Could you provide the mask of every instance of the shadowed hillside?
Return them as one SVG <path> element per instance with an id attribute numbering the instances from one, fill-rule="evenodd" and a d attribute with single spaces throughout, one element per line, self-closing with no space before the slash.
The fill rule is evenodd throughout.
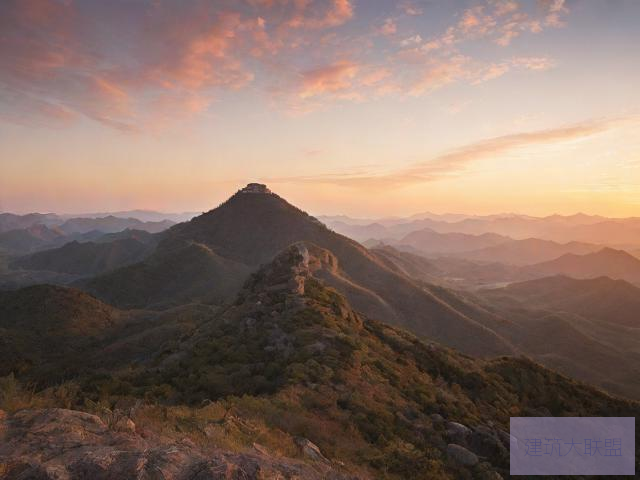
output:
<path id="1" fill-rule="evenodd" d="M 513 351 L 508 343 L 464 313 L 457 310 L 396 269 L 391 269 L 356 242 L 331 231 L 318 221 L 261 186 L 257 191 L 241 190 L 217 208 L 167 231 L 154 253 L 143 262 L 98 277 L 87 283 L 86 288 L 100 298 L 124 307 L 162 306 L 194 301 L 222 303 L 231 299 L 249 273 L 272 259 L 277 252 L 297 241 L 309 241 L 330 251 L 337 260 L 338 269 L 324 268 L 328 281 L 346 295 L 356 308 L 364 313 L 410 329 L 419 335 L 426 335 L 468 353 L 483 355 L 494 355 Z"/>
<path id="2" fill-rule="evenodd" d="M 496 478 L 508 475 L 508 423 L 511 416 L 549 415 L 560 416 L 640 415 L 640 407 L 636 402 L 618 399 L 543 368 L 526 359 L 502 357 L 491 361 L 474 359 L 358 313 L 341 294 L 327 285 L 341 276 L 338 258 L 327 250 L 307 242 L 297 242 L 249 277 L 233 303 L 221 309 L 194 305 L 158 312 L 120 312 L 78 291 L 53 287 L 34 287 L 4 294 L 0 303 L 5 329 L 21 332 L 17 325 L 28 326 L 28 351 L 51 369 L 67 371 L 66 383 L 28 395 L 13 376 L 0 378 L 0 408 L 9 409 L 8 431 L 23 433 L 0 446 L 0 458 L 15 468 L 40 468 L 41 458 L 27 464 L 24 456 L 40 442 L 58 441 L 61 446 L 47 456 L 49 464 L 67 472 L 71 463 L 91 468 L 108 445 L 119 444 L 111 432 L 122 432 L 136 458 L 155 452 L 145 465 L 153 464 L 175 478 L 168 468 L 171 452 L 182 452 L 170 464 L 187 465 L 205 458 L 218 458 L 222 448 L 230 468 L 242 461 L 263 469 L 304 469 L 319 462 L 327 478 L 377 478 L 395 480 L 414 478 Z M 109 473 L 137 471 L 116 454 L 99 468 Z M 24 368 L 18 378 L 37 379 L 47 372 Z M 454 305 L 462 300 L 444 289 L 440 294 Z M 95 417 L 73 411 L 51 410 L 60 406 L 88 411 Z M 282 458 L 275 468 L 274 455 Z M 80 443 L 83 449 L 69 448 Z"/>
<path id="3" fill-rule="evenodd" d="M 419 255 L 412 254 L 407 252 L 402 252 L 390 246 L 381 246 L 370 249 L 371 254 L 381 261 L 386 266 L 408 277 L 431 283 L 437 283 L 442 281 L 443 272 L 431 261 Z"/>
<path id="4" fill-rule="evenodd" d="M 637 289 L 626 282 L 602 278 L 591 280 L 579 280 L 566 277 L 548 277 L 542 279 L 513 284 L 503 288 L 472 292 L 460 291 L 425 285 L 430 290 L 438 289 L 437 295 L 459 311 L 466 313 L 510 342 L 520 352 L 525 353 L 549 368 L 556 369 L 574 377 L 600 386 L 612 392 L 639 399 L 640 393 L 636 379 L 640 376 L 640 331 L 635 327 L 640 307 L 637 303 Z M 439 269 L 441 282 L 455 285 L 454 275 L 475 275 L 478 280 L 491 281 L 491 276 L 500 272 L 500 264 L 479 265 L 463 259 L 440 258 L 429 261 L 426 272 L 433 272 L 433 264 Z M 385 257 L 400 267 L 410 262 L 413 268 L 405 271 L 421 279 L 426 274 L 421 271 L 421 263 L 413 261 L 413 255 L 384 247 L 393 254 Z M 511 267 L 511 272 L 516 279 L 519 268 Z"/>
<path id="5" fill-rule="evenodd" d="M 6 375 L 12 372 L 19 373 L 34 368 L 55 369 L 52 363 L 76 358 L 75 351 L 89 345 L 93 339 L 101 335 L 120 321 L 121 315 L 117 310 L 80 291 L 63 287 L 40 285 L 13 291 L 0 292 L 0 328 L 2 332 L 0 336 L 0 375 Z"/>
<path id="6" fill-rule="evenodd" d="M 0 293 L 0 376 L 13 373 L 37 386 L 50 385 L 81 375 L 101 370 L 109 372 L 121 366 L 133 363 L 142 364 L 208 319 L 215 313 L 215 308 L 199 305 L 186 305 L 161 312 L 141 311 L 122 311 L 114 308 L 81 291 L 72 288 L 46 285 L 40 285 Z"/>
<path id="7" fill-rule="evenodd" d="M 117 375 L 113 382 L 117 389 L 160 401 L 197 405 L 233 396 L 226 404 L 229 412 L 254 419 L 259 414 L 268 430 L 277 429 L 287 436 L 308 438 L 331 462 L 338 458 L 350 468 L 364 465 L 375 478 L 460 478 L 489 475 L 491 471 L 507 474 L 508 448 L 504 441 L 510 415 L 559 415 L 636 414 L 638 404 L 613 398 L 595 389 L 577 383 L 523 359 L 474 360 L 433 343 L 425 343 L 403 331 L 358 314 L 341 295 L 316 277 L 330 259 L 327 251 L 309 243 L 299 243 L 287 249 L 250 278 L 233 305 L 227 307 L 170 350 L 164 350 L 154 368 Z M 88 381 L 85 387 L 99 392 L 112 390 L 107 381 Z M 459 449 L 469 454 L 466 461 L 458 458 Z"/>
<path id="8" fill-rule="evenodd" d="M 112 272 L 98 276 L 86 283 L 86 289 L 108 302 L 124 308 L 148 307 L 153 308 L 165 308 L 195 301 L 211 303 L 223 303 L 237 292 L 250 271 L 249 267 L 241 263 L 222 257 L 206 245 L 194 242 L 180 242 L 170 246 L 166 246 L 147 257 L 143 262 L 120 268 Z"/>
<path id="9" fill-rule="evenodd" d="M 496 299 L 506 299 L 511 298 L 519 302 L 523 305 L 534 305 L 539 308 L 564 311 L 576 314 L 605 323 L 612 323 L 630 327 L 640 327 L 640 289 L 623 280 L 613 280 L 607 277 L 600 277 L 592 279 L 574 279 L 566 276 L 558 275 L 519 283 L 515 283 L 501 289 L 492 290 L 483 292 L 484 296 L 490 296 Z"/>
<path id="10" fill-rule="evenodd" d="M 42 251 L 18 259 L 10 264 L 14 268 L 20 268 L 28 270 L 40 270 L 82 275 L 97 274 L 130 264 L 138 262 L 148 256 L 153 246 L 139 241 L 133 238 L 117 239 L 110 242 L 86 242 L 82 243 L 75 241 L 66 244 L 60 248 Z"/>
<path id="11" fill-rule="evenodd" d="M 496 245 L 473 251 L 469 251 L 459 254 L 463 257 L 468 259 L 486 262 L 496 262 L 514 265 L 528 265 L 553 260 L 563 255 L 568 254 L 583 255 L 592 253 L 602 248 L 601 246 L 586 243 L 576 242 L 571 242 L 563 244 L 547 240 L 542 240 L 534 238 L 520 240 L 513 240 Z"/>
<path id="12" fill-rule="evenodd" d="M 527 267 L 524 271 L 535 276 L 547 276 L 560 274 L 576 278 L 594 278 L 602 276 L 607 276 L 614 279 L 621 279 L 636 284 L 640 284 L 640 260 L 624 251 L 605 247 L 597 252 L 584 255 L 566 254 L 557 259 Z"/>
<path id="13" fill-rule="evenodd" d="M 32 252 L 42 248 L 49 244 L 59 241 L 66 235 L 61 230 L 56 227 L 48 227 L 44 225 L 35 225 L 27 228 L 11 230 L 0 233 L 0 252 L 18 254 L 22 254 Z"/>

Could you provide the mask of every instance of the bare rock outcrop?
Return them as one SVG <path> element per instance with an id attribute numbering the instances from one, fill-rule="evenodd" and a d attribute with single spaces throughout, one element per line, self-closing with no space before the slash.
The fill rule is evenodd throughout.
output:
<path id="1" fill-rule="evenodd" d="M 337 471 L 327 460 L 306 462 L 288 458 L 271 456 L 265 451 L 230 452 L 216 449 L 204 451 L 190 441 L 171 441 L 145 431 L 144 438 L 128 425 L 111 428 L 100 417 L 79 411 L 60 409 L 24 410 L 0 419 L 0 479 L 79 480 L 87 479 L 98 480 L 133 478 L 173 480 L 330 479 L 338 480 L 356 478 Z"/>
<path id="2" fill-rule="evenodd" d="M 447 422 L 446 427 L 446 432 L 449 439 L 458 444 L 465 443 L 467 438 L 472 432 L 470 428 L 460 423 L 454 422 Z"/>
<path id="3" fill-rule="evenodd" d="M 305 457 L 313 460 L 320 461 L 326 463 L 330 463 L 328 459 L 323 455 L 319 447 L 309 440 L 303 437 L 299 437 L 295 440 Z"/>

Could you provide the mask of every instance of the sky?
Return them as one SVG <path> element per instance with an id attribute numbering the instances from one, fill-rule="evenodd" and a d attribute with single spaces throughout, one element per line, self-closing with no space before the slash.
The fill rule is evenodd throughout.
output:
<path id="1" fill-rule="evenodd" d="M 425 211 L 481 214 L 511 212 L 539 215 L 582 212 L 612 216 L 640 216 L 640 1 L 634 0 L 174 0 L 3 0 L 0 4 L 0 211 L 73 213 L 141 208 L 175 212 L 209 210 L 247 183 L 257 180 L 309 213 L 363 216 L 405 215 Z"/>

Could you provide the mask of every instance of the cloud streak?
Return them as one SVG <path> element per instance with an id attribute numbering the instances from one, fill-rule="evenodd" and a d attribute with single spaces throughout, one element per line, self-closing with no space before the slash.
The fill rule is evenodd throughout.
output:
<path id="1" fill-rule="evenodd" d="M 466 145 L 423 162 L 419 162 L 391 172 L 370 172 L 358 171 L 338 172 L 316 175 L 269 178 L 264 180 L 270 183 L 296 183 L 327 184 L 344 187 L 368 189 L 376 189 L 395 188 L 430 182 L 462 175 L 470 164 L 488 158 L 507 154 L 523 148 L 549 145 L 589 138 L 621 126 L 640 123 L 640 114 L 631 116 L 608 119 L 603 119 L 550 129 L 512 134 L 488 139 Z"/>

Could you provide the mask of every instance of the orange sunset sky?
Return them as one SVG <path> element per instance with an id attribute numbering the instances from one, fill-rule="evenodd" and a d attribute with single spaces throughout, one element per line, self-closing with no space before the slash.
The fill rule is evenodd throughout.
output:
<path id="1" fill-rule="evenodd" d="M 640 2 L 632 0 L 470 0 L 466 1 L 296 0 L 181 1 L 5 0 L 0 7 L 0 211 L 85 212 L 141 208 L 175 212 L 209 210 L 250 180 L 267 183 L 274 191 L 313 214 L 400 215 L 424 211 L 477 213 L 518 212 L 538 215 L 583 212 L 615 216 L 640 216 Z"/>

